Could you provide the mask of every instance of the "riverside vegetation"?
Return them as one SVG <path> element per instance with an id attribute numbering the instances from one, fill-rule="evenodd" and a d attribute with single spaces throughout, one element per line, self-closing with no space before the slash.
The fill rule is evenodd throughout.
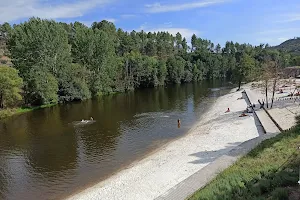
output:
<path id="1" fill-rule="evenodd" d="M 297 117 L 298 125 L 290 130 L 282 133 L 273 138 L 263 142 L 232 166 L 222 172 L 210 183 L 202 189 L 195 193 L 189 200 L 238 199 L 258 199 L 281 200 L 293 200 L 300 199 L 300 195 L 298 183 L 299 177 L 300 151 L 299 147 L 300 141 L 300 132 L 299 117 Z"/>
<path id="2" fill-rule="evenodd" d="M 209 40 L 203 39 L 193 35 L 191 39 L 191 46 L 188 46 L 187 41 L 180 33 L 173 35 L 167 32 L 147 33 L 143 31 L 138 32 L 134 31 L 128 32 L 116 28 L 114 24 L 108 21 L 94 22 L 90 28 L 79 22 L 69 24 L 36 18 L 32 18 L 25 22 L 11 26 L 7 23 L 0 25 L 0 38 L 6 49 L 4 51 L 7 57 L 11 58 L 12 66 L 0 68 L 4 73 L 0 74 L 0 85 L 6 85 L 0 88 L 0 116 L 7 116 L 15 113 L 17 109 L 9 110 L 7 109 L 24 106 L 28 107 L 25 111 L 29 110 L 34 106 L 41 106 L 73 101 L 79 101 L 100 95 L 131 90 L 138 88 L 162 86 L 166 84 L 177 84 L 208 79 L 226 79 L 239 84 L 243 81 L 249 81 L 259 78 L 264 67 L 269 62 L 276 62 L 278 67 L 282 68 L 292 65 L 295 60 L 292 56 L 284 51 L 268 48 L 268 45 L 253 46 L 249 44 L 241 44 L 228 41 L 222 49 L 220 44 L 216 45 Z M 12 84 L 6 84 L 9 79 Z"/>

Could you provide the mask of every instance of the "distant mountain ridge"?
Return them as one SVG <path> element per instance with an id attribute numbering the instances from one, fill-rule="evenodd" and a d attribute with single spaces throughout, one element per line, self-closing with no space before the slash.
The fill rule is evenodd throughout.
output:
<path id="1" fill-rule="evenodd" d="M 300 55 L 300 37 L 296 37 L 298 38 L 290 39 L 288 40 L 280 44 L 281 45 L 270 47 L 277 50 L 282 50 L 293 54 Z"/>

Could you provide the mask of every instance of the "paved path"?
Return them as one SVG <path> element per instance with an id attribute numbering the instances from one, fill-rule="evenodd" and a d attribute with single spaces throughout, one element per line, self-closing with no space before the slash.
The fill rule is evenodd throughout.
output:
<path id="1" fill-rule="evenodd" d="M 280 132 L 276 125 L 274 123 L 262 108 L 261 110 L 257 111 L 256 112 L 257 115 L 260 120 L 263 124 L 265 130 L 267 134 L 272 133 L 276 133 Z"/>
<path id="2" fill-rule="evenodd" d="M 266 139 L 272 138 L 277 135 L 280 131 L 269 117 L 263 109 L 256 111 L 256 114 L 260 122 L 256 122 L 256 125 L 263 125 L 264 130 L 257 126 L 260 137 L 255 138 L 251 140 L 245 142 L 241 144 L 232 150 L 227 154 L 222 156 L 211 163 L 186 179 L 178 184 L 156 199 L 157 200 L 183 200 L 187 198 L 193 194 L 198 190 L 202 188 L 217 176 L 221 172 L 233 164 L 241 157 L 245 155 L 249 152 L 259 144 Z M 258 99 L 253 91 L 246 89 L 246 92 L 249 98 L 250 102 L 245 101 L 249 104 L 258 103 Z M 266 135 L 264 131 L 266 131 Z"/>
<path id="3" fill-rule="evenodd" d="M 212 180 L 221 172 L 233 164 L 241 157 L 245 155 L 263 141 L 267 139 L 271 138 L 277 135 L 279 133 L 273 133 L 269 134 L 265 134 L 253 139 L 243 143 L 232 150 L 227 154 L 222 156 L 211 163 L 191 176 L 180 183 L 168 191 L 164 194 L 154 200 L 183 200 L 189 197 Z"/>
<path id="4" fill-rule="evenodd" d="M 258 95 L 256 95 L 257 91 L 254 91 L 247 88 L 245 90 L 248 96 L 251 103 L 256 105 L 256 108 L 259 110 L 256 110 L 256 114 L 263 126 L 267 134 L 270 133 L 276 133 L 280 132 L 280 131 L 274 123 L 263 109 L 259 109 L 258 99 Z"/>

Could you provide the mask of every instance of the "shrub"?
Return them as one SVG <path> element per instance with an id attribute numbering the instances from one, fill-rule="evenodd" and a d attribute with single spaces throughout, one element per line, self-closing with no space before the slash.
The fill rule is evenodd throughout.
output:
<path id="1" fill-rule="evenodd" d="M 270 194 L 272 195 L 272 199 L 275 200 L 288 200 L 289 198 L 288 194 L 288 190 L 285 188 L 277 188 Z"/>
<path id="2" fill-rule="evenodd" d="M 6 109 L 4 110 L 0 110 L 0 119 L 2 119 L 12 116 L 14 113 L 15 115 L 16 110 L 14 109 Z"/>

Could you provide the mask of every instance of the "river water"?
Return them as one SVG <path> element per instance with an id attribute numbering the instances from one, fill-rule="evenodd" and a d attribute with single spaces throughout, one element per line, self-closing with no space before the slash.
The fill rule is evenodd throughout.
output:
<path id="1" fill-rule="evenodd" d="M 163 88 L 136 90 L 138 91 L 107 96 L 83 102 L 66 104 L 44 109 L 38 110 L 10 118 L 0 122 L 0 199 L 8 200 L 13 199 L 60 199 L 94 184 L 110 176 L 122 168 L 139 159 L 167 142 L 184 135 L 199 118 L 212 104 L 216 98 L 227 93 L 229 88 L 222 82 L 205 82 L 192 84 L 174 85 Z M 81 119 L 88 119 L 92 116 L 96 122 L 90 123 L 80 123 Z M 181 127 L 177 128 L 177 119 L 181 119 Z"/>

